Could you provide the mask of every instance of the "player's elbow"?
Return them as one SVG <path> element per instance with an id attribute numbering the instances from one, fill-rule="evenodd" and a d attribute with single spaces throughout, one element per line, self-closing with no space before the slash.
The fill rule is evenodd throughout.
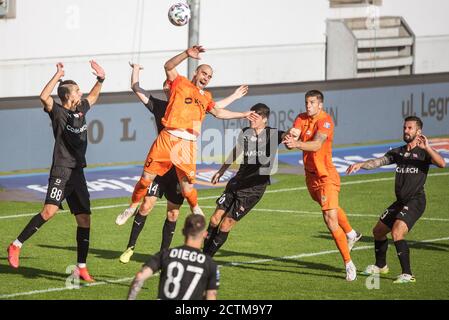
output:
<path id="1" fill-rule="evenodd" d="M 440 168 L 445 168 L 446 167 L 446 163 L 444 159 L 442 159 L 442 161 L 436 165 Z"/>

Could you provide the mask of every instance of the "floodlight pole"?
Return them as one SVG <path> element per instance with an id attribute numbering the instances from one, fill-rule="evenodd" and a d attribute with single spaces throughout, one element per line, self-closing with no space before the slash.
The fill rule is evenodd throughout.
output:
<path id="1" fill-rule="evenodd" d="M 189 0 L 188 2 L 190 6 L 191 12 L 191 18 L 189 22 L 188 46 L 189 48 L 195 45 L 199 44 L 199 26 L 200 14 L 199 16 L 200 10 L 200 0 Z M 188 73 L 189 79 L 191 79 L 198 65 L 198 60 L 194 59 L 188 59 Z"/>

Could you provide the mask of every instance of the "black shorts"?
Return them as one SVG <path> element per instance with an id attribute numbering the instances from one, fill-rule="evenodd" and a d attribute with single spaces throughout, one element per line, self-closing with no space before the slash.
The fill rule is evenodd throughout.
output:
<path id="1" fill-rule="evenodd" d="M 231 217 L 235 220 L 238 221 L 244 217 L 261 199 L 267 187 L 268 183 L 266 183 L 249 187 L 244 188 L 237 187 L 235 182 L 232 178 L 228 183 L 224 192 L 220 197 L 216 200 L 217 208 L 223 210 Z"/>
<path id="2" fill-rule="evenodd" d="M 394 224 L 397 219 L 405 222 L 407 226 L 409 231 L 411 230 L 414 225 L 422 215 L 424 213 L 426 206 L 426 201 L 425 194 L 416 198 L 409 200 L 405 205 L 401 202 L 397 201 L 390 205 L 381 216 L 380 219 L 385 225 L 392 229 Z"/>
<path id="3" fill-rule="evenodd" d="M 55 166 L 51 168 L 47 192 L 45 202 L 45 204 L 52 204 L 56 205 L 62 209 L 62 202 L 65 198 L 72 214 L 78 215 L 82 213 L 91 214 L 90 205 L 90 198 L 84 174 L 83 168 L 67 168 L 65 167 Z"/>
<path id="4" fill-rule="evenodd" d="M 184 201 L 184 197 L 183 197 L 174 165 L 164 176 L 157 176 L 150 186 L 148 188 L 147 196 L 154 196 L 160 198 L 163 196 L 169 201 L 173 203 L 178 205 L 182 205 Z"/>

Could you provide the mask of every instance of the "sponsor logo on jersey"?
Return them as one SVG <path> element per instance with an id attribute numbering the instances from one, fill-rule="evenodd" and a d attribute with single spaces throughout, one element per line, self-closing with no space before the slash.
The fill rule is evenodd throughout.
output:
<path id="1" fill-rule="evenodd" d="M 67 130 L 76 134 L 79 134 L 87 130 L 87 124 L 85 124 L 80 128 L 74 128 L 68 124 L 67 123 L 66 128 Z"/>

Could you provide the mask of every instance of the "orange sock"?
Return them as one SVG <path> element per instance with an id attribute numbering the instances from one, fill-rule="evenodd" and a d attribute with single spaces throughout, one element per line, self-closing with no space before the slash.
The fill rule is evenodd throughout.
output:
<path id="1" fill-rule="evenodd" d="M 185 199 L 186 199 L 192 209 L 198 205 L 198 198 L 197 191 L 195 188 L 191 188 L 193 189 L 189 192 L 184 192 L 183 190 L 183 195 Z"/>
<path id="2" fill-rule="evenodd" d="M 139 181 L 136 183 L 132 196 L 132 203 L 139 203 L 146 194 L 147 192 L 147 188 L 151 185 L 152 181 L 150 180 L 143 179 L 143 177 L 141 177 Z"/>
<path id="3" fill-rule="evenodd" d="M 346 235 L 343 230 L 343 229 L 339 227 L 338 229 L 332 232 L 332 235 L 337 246 L 342 256 L 345 263 L 345 264 L 349 262 L 351 259 L 347 241 Z"/>
<path id="4" fill-rule="evenodd" d="M 343 209 L 339 207 L 338 210 L 337 214 L 338 216 L 338 223 L 345 233 L 349 233 L 351 230 L 352 232 L 352 228 Z"/>

